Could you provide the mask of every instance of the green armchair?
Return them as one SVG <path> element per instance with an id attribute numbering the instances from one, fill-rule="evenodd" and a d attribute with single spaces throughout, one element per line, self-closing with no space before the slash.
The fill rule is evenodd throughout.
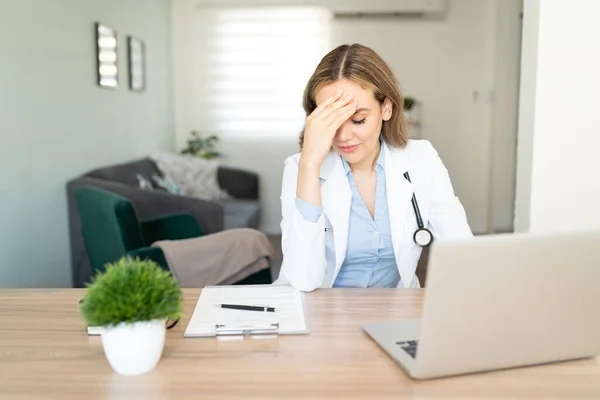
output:
<path id="1" fill-rule="evenodd" d="M 152 260 L 168 271 L 169 267 L 161 249 L 157 247 L 150 247 L 152 243 L 161 240 L 177 240 L 198 237 L 204 234 L 201 226 L 193 216 L 188 214 L 172 214 L 144 220 L 139 220 L 131 202 L 123 197 L 108 191 L 91 187 L 80 187 L 75 192 L 76 203 L 81 223 L 81 227 L 84 244 L 89 257 L 92 268 L 92 276 L 103 269 L 106 264 L 115 261 L 126 255 Z"/>

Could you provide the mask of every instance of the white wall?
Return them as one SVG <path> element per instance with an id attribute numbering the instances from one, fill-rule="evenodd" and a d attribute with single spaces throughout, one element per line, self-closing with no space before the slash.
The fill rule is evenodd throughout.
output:
<path id="1" fill-rule="evenodd" d="M 451 0 L 449 14 L 444 21 L 397 18 L 370 19 L 366 18 L 335 19 L 332 24 L 333 46 L 344 43 L 362 43 L 377 50 L 397 73 L 405 93 L 416 97 L 422 104 L 422 137 L 432 141 L 449 169 L 456 191 L 465 206 L 472 229 L 479 234 L 495 230 L 510 230 L 513 218 L 514 174 L 519 29 L 513 25 L 519 14 L 510 13 L 518 8 L 519 0 Z M 279 232 L 280 212 L 279 199 L 283 159 L 298 150 L 295 138 L 283 136 L 260 142 L 256 139 L 225 139 L 222 148 L 232 157 L 226 162 L 258 171 L 262 180 L 261 196 L 264 203 L 263 229 L 269 232 Z M 189 83 L 192 75 L 190 56 L 193 52 L 194 34 L 190 16 L 198 0 L 173 0 L 173 11 L 175 67 L 177 145 L 183 146 L 189 131 L 193 128 L 194 114 L 191 109 L 193 94 Z M 509 114 L 505 119 L 493 118 L 495 112 L 489 98 L 494 85 L 507 85 L 505 90 L 496 94 L 504 106 L 500 110 Z M 508 3 L 508 10 L 497 11 Z M 298 92 L 298 103 L 302 95 Z"/>
<path id="2" fill-rule="evenodd" d="M 600 228 L 600 159 L 597 152 L 600 147 L 600 96 L 600 54 L 598 50 L 600 3 L 586 0 L 572 0 L 568 2 L 557 0 L 525 0 L 521 102 L 519 128 L 519 138 L 517 204 L 515 224 L 522 231 L 546 231 Z"/>
<path id="3" fill-rule="evenodd" d="M 173 147 L 173 124 L 171 94 L 169 0 L 44 0 L 2 1 L 0 16 L 0 169 L 2 176 L 0 187 L 0 286 L 58 287 L 71 285 L 71 277 L 67 222 L 66 181 L 93 168 L 142 156 L 155 149 L 169 149 Z M 95 82 L 95 52 L 93 23 L 98 20 L 118 31 L 120 85 L 117 90 L 100 89 Z M 141 94 L 128 91 L 127 86 L 125 36 L 131 33 L 147 41 L 148 90 Z"/>

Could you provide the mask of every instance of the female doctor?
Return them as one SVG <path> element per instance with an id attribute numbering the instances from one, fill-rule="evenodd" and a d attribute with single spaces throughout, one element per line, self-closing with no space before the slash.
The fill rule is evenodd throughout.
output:
<path id="1" fill-rule="evenodd" d="M 463 207 L 455 195 L 446 169 L 431 144 L 423 140 L 408 140 L 406 122 L 403 113 L 403 98 L 391 69 L 372 49 L 358 44 L 339 46 L 322 59 L 310 79 L 304 92 L 303 105 L 307 118 L 300 140 L 301 152 L 286 159 L 282 187 L 282 249 L 284 258 L 280 275 L 276 283 L 288 283 L 301 291 L 311 291 L 317 288 L 344 287 L 420 287 L 415 271 L 422 250 L 434 240 L 472 238 Z"/>

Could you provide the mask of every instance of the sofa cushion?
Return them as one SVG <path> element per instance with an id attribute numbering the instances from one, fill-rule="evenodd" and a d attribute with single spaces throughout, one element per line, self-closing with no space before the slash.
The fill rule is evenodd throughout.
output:
<path id="1" fill-rule="evenodd" d="M 154 174 L 161 176 L 162 175 L 154 163 L 148 157 L 131 162 L 106 167 L 94 170 L 86 174 L 87 176 L 100 179 L 123 183 L 132 186 L 138 186 L 138 174 L 150 182 Z"/>
<path id="2" fill-rule="evenodd" d="M 247 227 L 257 229 L 260 221 L 260 205 L 259 201 L 249 200 L 229 200 L 218 202 L 223 206 L 224 212 L 224 229 L 243 228 Z"/>
<path id="3" fill-rule="evenodd" d="M 249 171 L 224 166 L 220 166 L 217 173 L 217 177 L 219 186 L 233 197 L 238 199 L 259 200 L 259 179 L 257 174 Z"/>

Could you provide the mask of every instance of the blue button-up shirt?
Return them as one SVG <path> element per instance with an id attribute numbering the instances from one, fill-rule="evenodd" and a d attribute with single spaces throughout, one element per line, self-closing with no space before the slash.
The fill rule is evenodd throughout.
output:
<path id="1" fill-rule="evenodd" d="M 352 193 L 347 249 L 345 259 L 333 287 L 396 287 L 400 280 L 393 249 L 391 235 L 385 179 L 383 143 L 376 165 L 376 174 L 377 178 L 374 217 L 372 218 L 360 195 L 350 168 L 347 162 L 342 158 L 343 165 L 347 175 Z M 296 197 L 296 207 L 307 221 L 316 222 L 323 211 L 322 207 L 307 203 Z"/>

